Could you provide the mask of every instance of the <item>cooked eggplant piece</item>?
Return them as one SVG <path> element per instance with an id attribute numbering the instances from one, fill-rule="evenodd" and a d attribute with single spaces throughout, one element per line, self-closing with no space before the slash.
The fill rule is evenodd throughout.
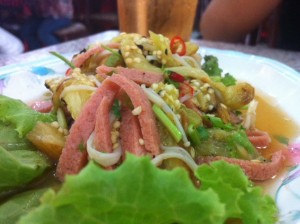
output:
<path id="1" fill-rule="evenodd" d="M 61 107 L 65 111 L 69 111 L 73 120 L 77 118 L 83 106 L 86 102 L 91 96 L 97 87 L 95 82 L 87 76 L 81 73 L 79 69 L 74 69 L 72 75 L 61 80 L 59 84 L 57 84 L 57 80 L 48 80 L 47 84 L 52 92 L 53 90 L 52 102 L 53 100 L 54 111 L 56 111 Z"/>
<path id="2" fill-rule="evenodd" d="M 254 98 L 255 94 L 255 90 L 250 84 L 246 83 L 238 83 L 235 85 L 229 86 L 225 86 L 223 83 L 219 82 L 210 82 L 210 85 L 215 89 L 216 93 L 219 98 L 220 101 L 228 107 L 234 110 L 242 107 L 246 105 L 251 102 Z"/>
<path id="3" fill-rule="evenodd" d="M 33 129 L 27 135 L 27 139 L 42 152 L 51 158 L 52 160 L 57 161 L 61 153 L 65 143 L 65 137 L 63 129 L 59 129 L 58 126 L 52 125 L 48 123 L 38 122 L 37 123 Z"/>
<path id="4" fill-rule="evenodd" d="M 73 85 L 73 84 L 65 88 L 63 94 L 62 93 L 61 98 L 65 103 L 67 108 L 71 115 L 74 120 L 76 120 L 85 104 L 89 99 L 94 92 L 96 88 L 86 85 Z"/>

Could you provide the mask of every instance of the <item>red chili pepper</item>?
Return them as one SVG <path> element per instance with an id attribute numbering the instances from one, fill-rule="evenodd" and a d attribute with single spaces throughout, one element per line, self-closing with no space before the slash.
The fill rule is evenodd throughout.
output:
<path id="1" fill-rule="evenodd" d="M 65 73 L 66 76 L 72 75 L 71 74 L 73 70 L 72 68 L 68 68 Z"/>
<path id="2" fill-rule="evenodd" d="M 179 36 L 176 36 L 172 38 L 170 43 L 170 47 L 171 51 L 174 55 L 176 53 L 181 56 L 182 56 L 186 54 L 186 45 L 183 39 Z"/>
<path id="3" fill-rule="evenodd" d="M 181 83 L 180 84 L 179 89 L 180 97 L 182 97 L 186 95 L 188 95 L 193 96 L 194 94 L 194 90 L 192 86 L 185 82 Z"/>
<path id="4" fill-rule="evenodd" d="M 176 82 L 184 82 L 185 80 L 184 76 L 180 75 L 181 74 L 175 73 L 174 72 L 170 74 L 169 77 L 171 79 Z"/>

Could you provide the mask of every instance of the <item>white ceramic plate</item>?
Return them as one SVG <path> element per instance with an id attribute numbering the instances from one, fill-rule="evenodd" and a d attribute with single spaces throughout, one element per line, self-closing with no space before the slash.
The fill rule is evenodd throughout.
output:
<path id="1" fill-rule="evenodd" d="M 258 89 L 274 99 L 275 104 L 283 109 L 289 117 L 293 119 L 300 128 L 300 106 L 298 101 L 300 94 L 300 74 L 291 68 L 271 59 L 230 51 L 219 50 L 207 48 L 203 48 L 199 51 L 202 55 L 209 54 L 216 55 L 219 59 L 220 67 L 226 72 L 233 74 L 237 79 L 246 81 L 250 83 Z M 44 85 L 44 80 L 50 77 L 64 74 L 67 66 L 53 56 L 48 58 L 30 63 L 24 64 L 11 65 L 0 68 L 0 93 L 11 97 L 20 99 L 29 104 L 34 101 L 42 98 L 47 91 Z M 275 183 L 273 183 L 273 193 L 278 206 L 280 210 L 281 219 L 279 223 L 300 223 L 300 165 L 292 169 Z M 300 141 L 300 134 L 294 141 Z"/>

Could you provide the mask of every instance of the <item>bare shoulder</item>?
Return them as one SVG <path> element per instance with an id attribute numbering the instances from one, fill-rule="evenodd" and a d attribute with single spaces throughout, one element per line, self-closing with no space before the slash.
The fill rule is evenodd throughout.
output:
<path id="1" fill-rule="evenodd" d="M 205 11 L 201 17 L 200 26 L 200 30 L 203 35 L 206 39 L 218 40 L 231 41 L 235 41 L 239 38 L 246 33 L 250 31 L 254 28 L 276 8 L 279 4 L 281 0 L 251 0 L 253 1 L 245 0 L 212 0 Z"/>

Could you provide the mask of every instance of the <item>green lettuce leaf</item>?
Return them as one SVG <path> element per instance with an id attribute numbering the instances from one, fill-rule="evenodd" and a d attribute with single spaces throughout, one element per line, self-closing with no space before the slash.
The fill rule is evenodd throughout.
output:
<path id="1" fill-rule="evenodd" d="M 39 176 L 44 172 L 46 168 L 50 166 L 48 160 L 42 155 L 38 151 L 24 150 L 14 150 L 8 151 L 4 148 L 0 146 L 0 194 L 4 192 L 23 185 L 26 184 Z"/>
<path id="2" fill-rule="evenodd" d="M 197 177 L 201 180 L 200 188 L 195 187 L 185 170 L 178 168 L 171 171 L 158 169 L 151 164 L 150 159 L 146 157 L 138 158 L 128 154 L 124 163 L 117 169 L 113 171 L 105 171 L 98 167 L 94 162 L 90 162 L 78 175 L 68 176 L 61 189 L 57 192 L 50 190 L 42 197 L 42 203 L 39 207 L 20 219 L 20 224 L 31 223 L 105 223 L 115 224 L 119 223 L 142 224 L 176 223 L 185 224 L 201 223 L 210 224 L 224 223 L 229 219 L 243 220 L 244 223 L 275 223 L 276 207 L 274 201 L 269 197 L 263 195 L 260 188 L 252 186 L 250 182 L 239 167 L 221 161 L 215 162 L 210 165 L 201 165 L 196 172 Z"/>
<path id="3" fill-rule="evenodd" d="M 7 150 L 9 151 L 16 150 L 35 150 L 35 148 L 30 141 L 25 138 L 20 138 L 19 135 L 15 129 L 14 131 L 14 126 L 0 121 L 0 146 L 1 146 Z"/>
<path id="4" fill-rule="evenodd" d="M 0 205 L 0 223 L 11 224 L 15 224 L 21 216 L 26 214 L 31 210 L 36 207 L 40 204 L 40 198 L 47 189 L 48 188 L 41 188 L 43 189 L 33 190 L 28 191 L 18 194 L 11 198 L 6 202 Z"/>
<path id="5" fill-rule="evenodd" d="M 245 175 L 240 167 L 235 165 L 230 164 L 223 161 L 213 162 L 211 165 L 203 165 L 196 171 L 196 175 L 201 182 L 201 190 L 213 189 L 218 194 L 220 199 L 226 206 L 226 218 L 236 218 L 242 220 L 242 224 L 263 223 L 276 223 L 277 217 L 277 210 L 275 202 L 269 195 L 263 195 L 262 188 L 253 186 L 253 185 Z"/>
<path id="6" fill-rule="evenodd" d="M 46 157 L 36 150 L 36 148 L 24 137 L 34 126 L 37 121 L 51 122 L 55 120 L 55 115 L 51 114 L 45 114 L 35 111 L 19 100 L 17 100 L 1 95 L 0 98 L 0 178 L 0 196 L 6 194 L 7 191 L 14 190 L 15 188 L 22 187 L 38 177 L 50 166 L 50 164 Z"/>
<path id="7" fill-rule="evenodd" d="M 149 158 L 137 158 L 128 154 L 126 160 L 118 169 L 111 171 L 107 171 L 100 169 L 95 163 L 90 162 L 78 176 L 68 176 L 63 186 L 59 192 L 49 191 L 44 195 L 41 206 L 21 219 L 19 223 L 29 223 L 33 224 L 38 223 L 106 223 L 113 224 L 128 223 L 135 224 L 184 223 L 188 224 L 209 223 L 224 223 L 224 205 L 220 203 L 217 195 L 210 189 L 203 191 L 199 191 L 193 184 L 189 178 L 187 173 L 182 169 L 176 169 L 171 171 L 161 170 L 152 165 Z"/>
<path id="8" fill-rule="evenodd" d="M 35 125 L 37 121 L 50 122 L 54 121 L 57 117 L 53 114 L 49 113 L 41 113 L 34 110 L 27 106 L 26 104 L 19 100 L 13 99 L 9 97 L 2 95 L 0 95 L 0 121 L 7 122 L 5 123 L 13 124 L 15 127 L 17 132 L 19 133 L 20 137 L 24 137 Z"/>

